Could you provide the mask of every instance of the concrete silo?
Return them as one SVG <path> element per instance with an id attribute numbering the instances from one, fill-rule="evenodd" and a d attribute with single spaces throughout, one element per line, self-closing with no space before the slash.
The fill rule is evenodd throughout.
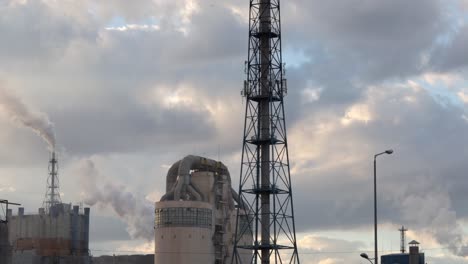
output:
<path id="1" fill-rule="evenodd" d="M 229 171 L 223 163 L 198 156 L 188 156 L 173 164 L 167 173 L 166 184 L 166 193 L 156 205 L 155 214 L 155 264 L 209 263 L 224 264 L 231 259 L 235 233 L 237 205 L 241 202 L 236 192 L 232 189 Z M 250 233 L 242 239 L 247 244 L 251 244 L 253 240 Z M 247 218 L 241 218 L 240 225 L 249 225 Z M 252 255 L 245 251 L 246 264 L 250 259 Z"/>

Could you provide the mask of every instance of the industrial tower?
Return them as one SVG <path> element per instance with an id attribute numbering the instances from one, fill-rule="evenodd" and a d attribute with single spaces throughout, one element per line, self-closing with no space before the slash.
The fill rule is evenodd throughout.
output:
<path id="1" fill-rule="evenodd" d="M 59 189 L 58 166 L 57 160 L 56 158 L 55 151 L 53 151 L 49 162 L 49 175 L 47 180 L 47 184 L 46 193 L 43 204 L 44 209 L 45 208 L 46 212 L 48 212 L 51 207 L 62 203 L 61 200 Z"/>
<path id="2" fill-rule="evenodd" d="M 292 192 L 283 99 L 287 92 L 284 64 L 282 63 L 281 42 L 280 0 L 250 0 L 248 60 L 246 66 L 247 79 L 244 83 L 242 94 L 246 99 L 246 106 L 240 179 L 239 190 L 240 200 L 245 202 L 240 203 L 237 219 L 235 245 L 232 263 L 242 263 L 243 255 L 252 254 L 249 263 L 299 263 L 296 239 Z M 242 244 L 242 238 L 249 234 L 253 239 L 253 244 Z M 243 219 L 247 219 L 247 224 Z"/>
<path id="3" fill-rule="evenodd" d="M 397 231 L 400 231 L 401 235 L 400 236 L 401 243 L 400 248 L 401 253 L 405 253 L 405 232 L 409 230 L 407 229 L 403 226 Z"/>

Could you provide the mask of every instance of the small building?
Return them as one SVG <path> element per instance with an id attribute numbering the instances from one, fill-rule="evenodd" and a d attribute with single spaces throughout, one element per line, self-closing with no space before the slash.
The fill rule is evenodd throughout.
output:
<path id="1" fill-rule="evenodd" d="M 38 214 L 24 214 L 24 208 L 20 207 L 17 215 L 13 215 L 11 209 L 7 212 L 9 223 L 8 229 L 9 243 L 12 247 L 12 264 L 34 264 L 38 263 L 42 264 L 55 263 L 76 263 L 85 264 L 90 262 L 89 251 L 89 225 L 90 209 L 85 207 L 81 213 L 79 206 L 72 206 L 69 204 L 60 203 L 50 207 L 47 213 L 44 208 L 39 208 Z"/>
<path id="2" fill-rule="evenodd" d="M 413 240 L 414 241 L 409 242 L 409 253 L 401 253 L 382 255 L 381 258 L 381 264 L 425 264 L 425 255 L 419 251 L 419 244 L 417 241 Z"/>

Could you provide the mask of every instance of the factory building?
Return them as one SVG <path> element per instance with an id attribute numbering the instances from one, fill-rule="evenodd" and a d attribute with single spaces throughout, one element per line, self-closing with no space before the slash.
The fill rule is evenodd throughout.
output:
<path id="1" fill-rule="evenodd" d="M 85 208 L 81 211 L 79 207 L 61 203 L 50 206 L 48 214 L 44 208 L 39 208 L 38 214 L 25 214 L 22 207 L 18 208 L 18 214 L 13 216 L 11 208 L 6 212 L 9 220 L 8 226 L 9 244 L 11 245 L 13 254 L 12 259 L 12 264 L 21 264 L 76 263 L 85 264 L 90 262 L 89 251 L 89 226 L 90 208 Z"/>
<path id="2" fill-rule="evenodd" d="M 409 253 L 405 253 L 405 252 L 393 254 L 383 255 L 381 257 L 381 264 L 425 264 L 425 254 L 420 252 L 419 249 L 419 243 L 414 240 L 409 243 Z"/>
<path id="3" fill-rule="evenodd" d="M 43 207 L 38 209 L 37 213 L 30 214 L 26 214 L 23 207 L 19 207 L 15 216 L 10 208 L 6 210 L 7 230 L 6 236 L 8 245 L 11 253 L 8 260 L 0 264 L 84 264 L 92 263 L 89 254 L 89 237 L 90 209 L 63 203 L 60 197 L 57 160 L 54 152 L 52 152 L 49 164 L 49 174 Z M 5 243 L 2 233 L 1 244 Z M 6 232 L 2 226 L 0 232 Z"/>
<path id="4" fill-rule="evenodd" d="M 221 264 L 228 263 L 232 255 L 233 244 L 235 240 L 236 226 L 236 215 L 237 205 L 243 202 L 232 188 L 230 175 L 226 166 L 221 162 L 201 157 L 190 155 L 172 165 L 167 173 L 166 182 L 166 193 L 155 206 L 155 249 L 154 264 L 210 263 Z M 241 214 L 239 228 L 245 228 L 249 223 L 248 219 Z M 247 245 L 252 244 L 252 235 L 245 235 L 241 240 Z M 249 263 L 251 258 L 251 252 L 243 252 L 244 263 Z"/>

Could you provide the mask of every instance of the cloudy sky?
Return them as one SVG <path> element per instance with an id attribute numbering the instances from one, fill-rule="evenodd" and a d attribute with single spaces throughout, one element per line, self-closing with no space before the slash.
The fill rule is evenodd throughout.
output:
<path id="1" fill-rule="evenodd" d="M 247 54 L 248 0 L 61 0 L 0 0 L 0 197 L 22 203 L 28 212 L 35 212 L 42 204 L 47 178 L 48 145 L 54 132 L 59 153 L 62 201 L 92 205 L 91 250 L 94 255 L 152 252 L 152 205 L 164 192 L 165 173 L 171 164 L 187 154 L 195 154 L 222 160 L 230 169 L 234 182 L 238 182 L 243 120 L 243 103 L 240 92 L 245 77 L 243 69 Z M 319 0 L 283 0 L 282 4 L 284 60 L 287 66 L 288 90 L 286 107 L 300 255 L 303 263 L 333 264 L 344 263 L 366 263 L 358 257 L 361 251 L 372 255 L 373 231 L 372 155 L 389 148 L 396 150 L 393 155 L 379 157 L 378 194 L 380 231 L 379 248 L 383 253 L 396 252 L 399 247 L 398 226 L 409 227 L 408 238 L 419 240 L 429 263 L 468 263 L 468 121 L 468 0 L 462 0 Z"/>

